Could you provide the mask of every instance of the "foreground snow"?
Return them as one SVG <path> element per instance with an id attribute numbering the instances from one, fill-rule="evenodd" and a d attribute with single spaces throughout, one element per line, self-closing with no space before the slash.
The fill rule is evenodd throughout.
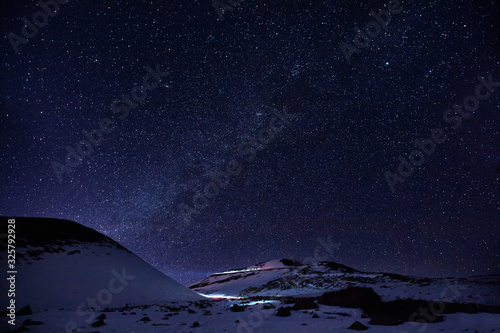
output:
<path id="1" fill-rule="evenodd" d="M 474 314 L 462 313 L 457 311 L 471 312 L 467 306 L 453 310 L 455 303 L 474 303 L 486 305 L 498 305 L 499 275 L 452 280 L 415 278 L 394 274 L 361 272 L 333 262 L 324 262 L 308 265 L 285 259 L 270 261 L 251 266 L 214 274 L 191 286 L 191 290 L 166 276 L 108 237 L 74 222 L 62 220 L 19 218 L 16 223 L 16 324 L 8 325 L 6 316 L 0 323 L 0 332 L 136 332 L 234 332 L 238 333 L 323 332 L 352 332 L 351 325 L 365 326 L 368 332 L 500 332 L 500 308 L 471 305 L 482 312 Z M 369 312 L 370 308 L 349 305 L 345 303 L 320 302 L 319 296 L 331 291 L 345 290 L 350 288 L 367 290 L 378 298 L 377 308 L 383 302 L 409 298 L 441 302 L 449 311 L 441 315 L 444 321 L 435 323 L 408 322 L 410 316 L 406 315 L 398 326 L 376 326 L 368 323 L 380 323 L 380 312 Z M 383 321 L 399 311 L 400 301 L 396 301 L 398 309 L 391 308 L 382 315 Z M 2 290 L 8 290 L 7 280 L 0 280 Z M 6 298 L 0 298 L 1 308 L 6 309 Z"/>
<path id="2" fill-rule="evenodd" d="M 411 323 L 395 326 L 373 326 L 368 324 L 369 318 L 362 318 L 361 310 L 321 305 L 317 310 L 292 311 L 292 315 L 288 317 L 275 317 L 278 308 L 284 304 L 274 303 L 276 309 L 262 310 L 263 304 L 257 304 L 246 306 L 244 312 L 230 312 L 229 307 L 238 301 L 222 301 L 210 301 L 211 306 L 201 309 L 192 303 L 168 303 L 143 307 L 136 307 L 124 310 L 105 312 L 104 326 L 96 328 L 92 327 L 88 324 L 79 325 L 81 332 L 191 332 L 199 333 L 204 332 L 238 332 L 273 333 L 308 332 L 312 333 L 325 332 L 354 332 L 348 329 L 356 320 L 368 327 L 368 332 L 396 332 L 401 333 L 424 332 L 496 332 L 500 326 L 500 315 L 486 314 L 454 314 L 446 315 L 444 322 L 432 324 Z M 29 332 L 65 332 L 62 323 L 71 320 L 81 320 L 78 314 L 73 311 L 61 310 L 52 310 L 35 313 L 21 318 L 45 323 L 29 327 Z M 177 311 L 171 311 L 166 306 L 184 306 L 188 307 Z M 199 322 L 199 327 L 192 327 L 195 322 Z M 317 314 L 320 318 L 312 318 L 313 314 Z M 152 321 L 140 321 L 146 317 Z M 197 312 L 188 314 L 188 309 Z"/>

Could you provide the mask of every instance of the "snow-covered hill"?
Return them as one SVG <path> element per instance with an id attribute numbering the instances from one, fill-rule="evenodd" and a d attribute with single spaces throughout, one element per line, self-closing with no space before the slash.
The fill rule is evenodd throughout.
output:
<path id="1" fill-rule="evenodd" d="M 365 330 L 376 333 L 429 332 L 492 332 L 500 328 L 500 307 L 490 306 L 498 303 L 499 276 L 478 277 L 467 279 L 425 279 L 392 274 L 361 272 L 340 264 L 325 262 L 309 265 L 286 259 L 265 262 L 246 268 L 216 273 L 190 287 L 211 297 L 204 297 L 172 280 L 149 265 L 119 244 L 96 231 L 67 220 L 16 218 L 16 325 L 9 325 L 4 313 L 0 326 L 1 332 L 138 332 L 212 333 L 219 332 L 287 333 L 291 331 L 308 333 Z M 0 218 L 0 249 L 6 253 L 6 219 Z M 10 287 L 2 277 L 0 287 L 4 292 Z M 7 267 L 5 256 L 1 256 L 0 266 Z M 7 298 L 1 297 L 2 306 L 5 310 Z"/>
<path id="2" fill-rule="evenodd" d="M 362 272 L 343 265 L 332 262 L 320 262 L 313 265 L 306 265 L 299 262 L 286 259 L 265 262 L 245 268 L 231 270 L 214 274 L 191 285 L 191 289 L 207 295 L 220 295 L 249 297 L 254 296 L 316 296 L 328 291 L 337 290 L 355 286 L 371 288 L 386 301 L 409 298 L 431 300 L 444 298 L 462 302 L 473 302 L 490 305 L 500 305 L 500 275 L 479 276 L 468 278 L 442 278 L 434 279 L 413 277 L 395 274 L 385 273 Z"/>
<path id="3" fill-rule="evenodd" d="M 16 254 L 16 286 L 15 299 L 17 309 L 29 305 L 33 311 L 48 309 L 78 309 L 83 310 L 88 307 L 118 307 L 128 305 L 149 304 L 162 301 L 198 300 L 204 298 L 160 272 L 116 242 L 103 234 L 74 222 L 66 220 L 38 218 L 15 218 Z M 8 282 L 4 277 L 0 282 L 2 293 L 8 289 Z M 6 239 L 3 237 L 0 248 L 3 254 L 7 253 Z M 7 231 L 7 219 L 0 219 L 2 232 Z M 7 308 L 7 298 L 1 297 L 1 309 Z M 7 267 L 6 257 L 2 255 L 0 264 L 3 268 Z"/>

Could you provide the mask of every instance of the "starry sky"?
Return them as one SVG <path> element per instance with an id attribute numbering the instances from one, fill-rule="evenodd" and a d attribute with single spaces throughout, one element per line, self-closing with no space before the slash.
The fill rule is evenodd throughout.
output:
<path id="1" fill-rule="evenodd" d="M 302 259 L 317 255 L 358 269 L 434 277 L 500 273 L 500 241 L 497 235 L 500 225 L 500 88 L 490 87 L 492 91 L 473 113 L 461 119 L 460 127 L 443 120 L 444 112 L 473 94 L 482 77 L 499 83 L 499 1 L 401 1 L 402 12 L 391 14 L 391 21 L 366 45 L 358 38 L 359 48 L 346 60 L 340 44 L 355 46 L 356 29 L 374 20 L 370 11 L 388 10 L 387 1 L 262 1 L 246 0 L 218 12 L 210 0 L 145 1 L 70 1 L 48 16 L 38 15 L 39 31 L 23 38 L 23 15 L 30 23 L 41 8 L 35 1 L 1 1 L 0 12 L 2 42 L 0 56 L 0 215 L 68 218 L 107 234 L 172 278 L 187 284 L 213 273 L 278 258 Z M 387 171 L 397 176 L 400 155 L 405 159 L 416 149 L 415 140 L 431 139 L 433 129 L 441 129 L 447 140 L 438 144 L 421 165 L 391 189 L 385 176 Z M 83 133 L 102 128 L 109 132 L 93 139 L 99 144 L 80 144 L 81 157 L 65 159 L 86 137 Z M 335 248 L 320 246 L 326 242 L 335 243 Z M 145 81 L 152 89 L 140 90 Z M 141 102 L 130 100 L 132 92 Z"/>

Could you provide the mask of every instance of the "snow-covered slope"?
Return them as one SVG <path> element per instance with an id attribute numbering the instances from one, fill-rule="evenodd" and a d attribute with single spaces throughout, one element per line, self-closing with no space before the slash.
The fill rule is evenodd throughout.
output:
<path id="1" fill-rule="evenodd" d="M 19 309 L 28 304 L 33 311 L 60 308 L 72 310 L 90 307 L 96 308 L 88 298 L 95 299 L 93 303 L 102 308 L 155 303 L 162 301 L 198 300 L 204 298 L 166 276 L 113 240 L 94 230 L 68 220 L 37 218 L 15 218 L 16 254 L 16 307 Z M 3 278 L 0 283 L 1 291 L 8 290 L 7 280 Z M 4 237 L 0 245 L 2 253 L 7 253 L 6 239 Z M 7 230 L 7 219 L 1 218 L 1 227 L 3 232 Z M 2 254 L 0 266 L 7 267 L 6 257 Z M 5 310 L 8 299 L 1 297 L 1 306 Z"/>
<path id="2" fill-rule="evenodd" d="M 306 265 L 296 261 L 283 259 L 265 262 L 242 269 L 236 269 L 214 274 L 191 285 L 191 289 L 204 294 L 211 295 L 244 296 L 314 296 L 329 291 L 356 286 L 372 288 L 385 301 L 408 298 L 432 300 L 444 298 L 453 299 L 459 302 L 474 302 L 490 305 L 500 305 L 500 275 L 479 276 L 468 278 L 444 278 L 434 279 L 413 277 L 395 274 L 385 273 L 362 272 L 343 265 L 332 262 L 320 262 L 313 265 Z"/>
<path id="3" fill-rule="evenodd" d="M 16 285 L 16 302 L 18 309 L 28 303 L 34 311 L 17 312 L 15 325 L 8 324 L 5 315 L 0 324 L 0 332 L 17 332 L 26 330 L 33 333 L 70 332 L 143 332 L 202 333 L 225 332 L 284 333 L 351 332 L 354 328 L 376 333 L 394 333 L 424 331 L 431 333 L 446 332 L 492 332 L 500 326 L 500 308 L 471 304 L 466 304 L 481 299 L 493 304 L 496 299 L 493 295 L 498 283 L 498 276 L 480 277 L 459 282 L 414 278 L 391 274 L 360 272 L 346 266 L 328 262 L 308 266 L 292 260 L 273 260 L 245 268 L 214 274 L 191 287 L 214 298 L 204 298 L 167 277 L 109 238 L 93 230 L 70 221 L 42 219 L 18 219 L 16 221 L 17 270 Z M 431 322 L 422 321 L 422 316 L 416 313 L 421 309 L 438 312 Z M 441 299 L 443 304 L 413 300 L 386 302 L 400 297 L 420 299 Z M 358 295 L 368 295 L 377 299 L 376 303 L 368 304 Z M 256 296 L 260 297 L 213 297 L 216 294 Z M 338 305 L 339 297 L 330 291 L 341 289 L 340 294 L 347 295 Z M 6 280 L 2 279 L 0 287 L 7 291 Z M 2 237 L 1 249 L 5 251 L 5 241 Z M 372 288 L 351 288 L 351 286 L 368 286 Z M 7 265 L 2 255 L 0 265 Z M 7 229 L 1 218 L 0 227 Z M 458 300 L 463 304 L 449 303 Z M 444 294 L 451 300 L 442 299 Z M 355 301 L 363 304 L 349 304 Z"/>

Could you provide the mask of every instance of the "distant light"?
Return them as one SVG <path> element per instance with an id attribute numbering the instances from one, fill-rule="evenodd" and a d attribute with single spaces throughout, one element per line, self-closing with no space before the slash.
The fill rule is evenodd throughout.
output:
<path id="1" fill-rule="evenodd" d="M 259 301 L 254 301 L 247 303 L 242 304 L 244 305 L 246 305 L 250 306 L 258 304 L 275 303 L 281 302 L 277 300 L 261 300 Z"/>
<path id="2" fill-rule="evenodd" d="M 208 295 L 200 293 L 200 295 L 204 296 L 205 297 L 217 299 L 244 299 L 244 297 L 230 296 L 229 296 L 222 294 L 212 294 Z"/>

